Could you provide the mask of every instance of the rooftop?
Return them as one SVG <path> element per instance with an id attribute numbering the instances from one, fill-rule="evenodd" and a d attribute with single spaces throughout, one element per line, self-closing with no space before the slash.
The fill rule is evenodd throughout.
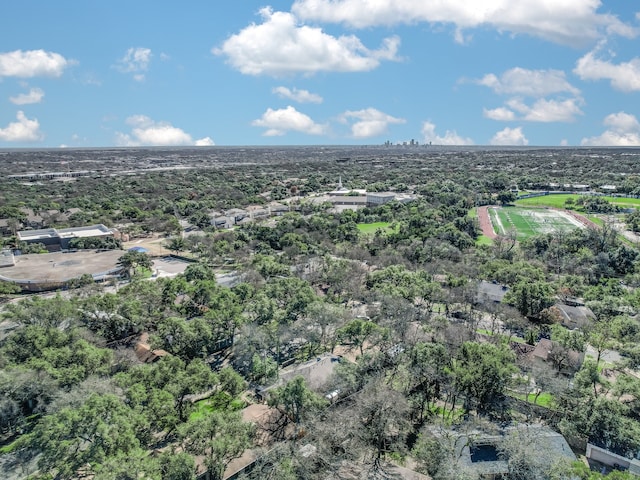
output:
<path id="1" fill-rule="evenodd" d="M 36 230 L 26 230 L 17 232 L 18 238 L 23 241 L 31 241 L 42 240 L 50 238 L 67 238 L 90 237 L 104 236 L 113 234 L 113 230 L 102 224 L 98 224 L 96 225 L 58 229 L 52 228 Z"/>
<path id="2" fill-rule="evenodd" d="M 98 224 L 96 225 L 81 227 L 77 227 L 61 229 L 57 230 L 58 234 L 61 238 L 91 237 L 101 236 L 105 235 L 109 235 L 114 232 L 103 224 Z"/>
<path id="3" fill-rule="evenodd" d="M 30 230 L 17 232 L 18 239 L 25 241 L 31 241 L 58 237 L 57 231 L 51 227 L 50 229 Z"/>

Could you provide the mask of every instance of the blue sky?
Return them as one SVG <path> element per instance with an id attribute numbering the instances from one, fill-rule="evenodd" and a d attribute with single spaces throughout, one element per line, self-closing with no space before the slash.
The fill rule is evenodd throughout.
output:
<path id="1" fill-rule="evenodd" d="M 0 148 L 147 146 L 152 145 L 225 145 L 377 144 L 415 140 L 421 143 L 448 144 L 559 146 L 564 145 L 640 145 L 640 3 L 632 0 L 314 0 L 216 2 L 200 0 L 188 2 L 138 0 L 132 1 L 27 0 L 3 3 L 0 36 Z"/>

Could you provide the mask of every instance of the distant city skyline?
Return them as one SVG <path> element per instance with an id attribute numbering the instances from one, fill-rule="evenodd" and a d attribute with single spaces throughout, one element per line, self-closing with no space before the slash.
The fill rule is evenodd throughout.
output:
<path id="1" fill-rule="evenodd" d="M 412 142 L 436 145 L 597 146 L 640 146 L 640 5 L 630 1 L 598 0 L 438 0 L 303 0 L 217 3 L 198 0 L 184 4 L 166 1 L 56 2 L 37 0 L 5 3 L 2 8 L 4 20 L 0 38 L 0 148 L 250 145 L 350 145 Z"/>

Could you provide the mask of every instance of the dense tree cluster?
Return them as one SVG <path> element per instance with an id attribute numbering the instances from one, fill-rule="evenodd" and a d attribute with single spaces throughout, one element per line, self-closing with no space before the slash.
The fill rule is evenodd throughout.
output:
<path id="1" fill-rule="evenodd" d="M 474 478 L 458 468 L 454 442 L 460 432 L 494 432 L 497 424 L 541 422 L 562 433 L 576 449 L 588 441 L 628 456 L 640 450 L 640 384 L 634 372 L 640 366 L 640 324 L 635 315 L 640 306 L 639 252 L 610 225 L 540 235 L 518 243 L 507 235 L 483 245 L 473 207 L 488 202 L 513 202 L 512 186 L 563 184 L 566 167 L 584 182 L 598 182 L 599 175 L 571 156 L 555 158 L 557 165 L 542 174 L 546 152 L 533 170 L 519 151 L 486 157 L 474 151 L 420 158 L 399 151 L 392 159 L 372 159 L 369 151 L 339 163 L 310 158 L 307 164 L 277 157 L 269 171 L 239 158 L 237 164 L 129 175 L 85 177 L 76 182 L 27 186 L 33 197 L 18 197 L 18 185 L 3 179 L 1 214 L 22 222 L 22 206 L 79 210 L 64 221 L 76 225 L 97 221 L 170 234 L 169 248 L 196 260 L 174 278 L 145 279 L 141 273 L 153 265 L 149 255 L 133 251 L 124 252 L 119 262 L 129 274 L 127 285 L 109 291 L 79 282 L 76 289 L 50 298 L 32 297 L 3 305 L 0 344 L 0 429 L 3 455 L 24 471 L 39 469 L 38 478 L 115 478 L 194 479 L 197 467 L 214 479 L 222 479 L 227 466 L 266 434 L 255 424 L 243 421 L 241 410 L 262 391 L 273 414 L 271 435 L 281 441 L 257 451 L 258 461 L 245 478 L 309 479 L 348 476 L 388 478 L 390 465 L 411 458 L 417 469 L 437 479 Z M 339 212 L 307 201 L 303 195 L 334 187 L 339 174 L 349 172 L 349 187 L 414 192 L 418 199 Z M 509 478 L 600 478 L 576 465 L 539 461 L 528 454 L 529 437 L 521 433 L 510 436 L 500 453 L 508 460 Z M 210 211 L 294 197 L 298 208 L 279 217 L 221 232 L 210 226 Z M 341 359 L 320 391 L 300 376 L 279 384 L 282 368 L 318 358 L 325 352 Z M 558 301 L 582 298 L 594 315 L 578 330 L 565 329 Z M 625 157 L 608 177 L 631 193 L 640 188 L 634 165 Z M 482 281 L 507 292 L 502 303 L 483 300 L 478 291 Z M 616 213 L 609 203 L 596 197 L 579 205 L 588 212 Z M 176 236 L 178 219 L 187 219 L 204 230 L 196 235 Z M 234 276 L 233 287 L 220 286 L 215 277 L 223 272 Z M 530 360 L 538 342 L 547 345 L 543 361 Z M 388 226 L 366 234 L 361 226 L 378 222 Z M 10 284 L 0 284 L 0 295 L 9 296 L 15 291 Z"/>

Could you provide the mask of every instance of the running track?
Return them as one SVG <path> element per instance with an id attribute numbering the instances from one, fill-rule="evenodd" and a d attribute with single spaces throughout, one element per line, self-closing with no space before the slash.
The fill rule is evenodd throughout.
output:
<path id="1" fill-rule="evenodd" d="M 477 212 L 479 223 L 481 229 L 483 234 L 484 235 L 491 239 L 496 239 L 497 235 L 494 230 L 490 219 L 487 206 L 478 207 Z"/>

